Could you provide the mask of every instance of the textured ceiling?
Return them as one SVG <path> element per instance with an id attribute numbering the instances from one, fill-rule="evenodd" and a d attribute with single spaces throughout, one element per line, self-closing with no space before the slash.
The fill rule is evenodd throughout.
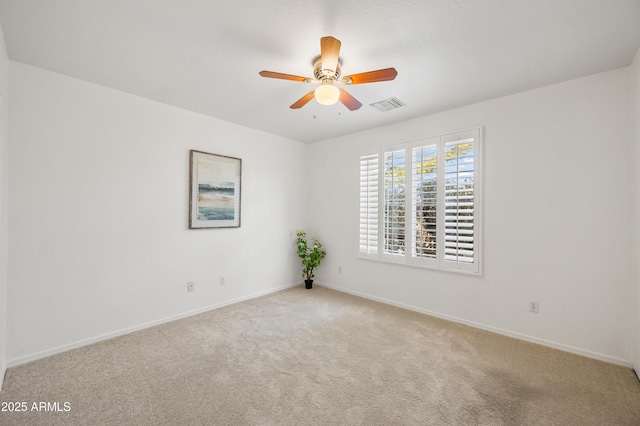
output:
<path id="1" fill-rule="evenodd" d="M 640 45 L 640 0 L 426 0 L 368 1 L 251 0 L 219 1 L 203 0 L 0 0 L 0 21 L 10 59 L 46 69 L 267 132 L 310 143 L 615 68 L 629 65 Z M 320 52 L 319 38 L 328 34 L 342 40 L 341 54 L 343 75 L 395 66 L 399 74 L 394 81 L 353 86 L 347 88 L 364 106 L 355 112 L 339 106 L 323 107 L 313 101 L 298 111 L 288 107 L 312 88 L 309 84 L 262 78 L 258 74 L 261 69 L 312 77 L 312 61 Z M 395 96 L 407 105 L 383 113 L 368 104 Z"/>

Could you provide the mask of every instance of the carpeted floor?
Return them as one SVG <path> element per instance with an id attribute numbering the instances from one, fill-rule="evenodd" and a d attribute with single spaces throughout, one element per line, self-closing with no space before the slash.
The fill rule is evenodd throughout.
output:
<path id="1" fill-rule="evenodd" d="M 8 370 L 0 400 L 3 409 L 19 406 L 27 407 L 25 412 L 0 411 L 1 425 L 546 425 L 640 425 L 640 383 L 630 369 L 547 348 L 389 306 L 320 287 L 309 290 L 297 287 L 54 356 Z"/>

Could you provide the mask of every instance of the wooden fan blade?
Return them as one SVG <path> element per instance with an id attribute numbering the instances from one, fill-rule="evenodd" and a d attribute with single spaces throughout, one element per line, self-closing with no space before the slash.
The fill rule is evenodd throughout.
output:
<path id="1" fill-rule="evenodd" d="M 299 76 L 281 73 L 269 71 L 262 71 L 258 74 L 263 77 L 281 79 L 294 81 L 301 82 L 310 82 L 315 80 L 307 77 Z"/>
<path id="2" fill-rule="evenodd" d="M 341 94 L 339 99 L 341 103 L 343 103 L 349 110 L 353 111 L 359 109 L 362 105 L 359 101 L 343 89 L 340 89 Z"/>
<path id="3" fill-rule="evenodd" d="M 393 80 L 397 75 L 397 71 L 393 68 L 386 68 L 378 70 L 355 74 L 343 77 L 342 80 L 345 84 L 358 84 L 376 82 Z"/>
<path id="4" fill-rule="evenodd" d="M 315 89 L 305 95 L 289 107 L 292 109 L 298 109 L 302 107 L 308 103 L 314 97 Z"/>
<path id="5" fill-rule="evenodd" d="M 328 36 L 321 38 L 321 59 L 322 69 L 328 69 L 335 73 L 336 71 L 339 58 L 339 54 L 341 45 L 341 42 L 333 37 Z"/>

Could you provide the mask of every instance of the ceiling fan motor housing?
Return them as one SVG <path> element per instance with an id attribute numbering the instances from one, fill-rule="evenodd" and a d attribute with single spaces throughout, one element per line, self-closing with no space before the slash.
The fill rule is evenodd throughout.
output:
<path id="1" fill-rule="evenodd" d="M 335 72 L 330 69 L 322 69 L 322 63 L 321 56 L 318 56 L 314 61 L 314 75 L 317 80 L 321 82 L 328 80 L 334 81 L 338 80 L 341 74 L 341 62 L 339 59 L 338 61 Z"/>

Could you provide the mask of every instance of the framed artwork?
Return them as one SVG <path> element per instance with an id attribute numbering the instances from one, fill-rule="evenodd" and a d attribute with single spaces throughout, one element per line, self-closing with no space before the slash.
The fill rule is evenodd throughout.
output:
<path id="1" fill-rule="evenodd" d="M 241 183 L 241 159 L 198 151 L 190 150 L 190 192 L 189 229 L 212 228 L 221 228 L 240 227 Z"/>

